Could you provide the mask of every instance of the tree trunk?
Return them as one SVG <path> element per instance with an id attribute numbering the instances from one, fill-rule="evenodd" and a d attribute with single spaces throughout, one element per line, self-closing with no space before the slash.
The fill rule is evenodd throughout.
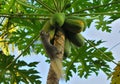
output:
<path id="1" fill-rule="evenodd" d="M 64 35 L 64 32 L 61 30 L 59 29 L 56 31 L 56 34 L 55 34 L 54 45 L 58 50 L 60 53 L 58 53 L 56 57 L 57 57 L 57 60 L 59 60 L 59 62 L 61 62 L 60 64 L 60 67 L 62 69 L 63 52 L 64 53 L 64 42 L 65 42 L 65 35 Z M 49 69 L 48 78 L 47 78 L 47 84 L 59 84 L 60 77 L 57 77 L 58 74 L 61 74 L 61 72 L 58 71 L 57 74 L 55 72 L 54 69 L 53 70 L 52 63 L 50 64 L 50 69 Z M 56 59 L 55 59 L 56 60 Z M 58 66 L 59 67 L 59 66 Z M 61 71 L 62 71 L 62 70 Z"/>

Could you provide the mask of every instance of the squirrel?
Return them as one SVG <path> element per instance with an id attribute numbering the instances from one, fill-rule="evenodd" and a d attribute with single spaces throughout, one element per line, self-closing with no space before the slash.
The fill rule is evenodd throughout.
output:
<path id="1" fill-rule="evenodd" d="M 47 54 L 50 58 L 51 64 L 51 65 L 53 69 L 56 74 L 56 76 L 59 78 L 57 79 L 62 78 L 63 78 L 62 64 L 61 60 L 57 57 L 57 54 L 60 53 L 54 45 L 50 43 L 50 37 L 49 32 L 41 31 L 40 34 L 41 39 Z"/>
<path id="2" fill-rule="evenodd" d="M 55 57 L 58 52 L 57 48 L 53 45 L 50 43 L 50 37 L 48 32 L 42 31 L 41 30 L 40 34 L 42 42 L 45 48 L 47 53 L 51 60 L 52 60 L 55 58 L 54 55 Z"/>

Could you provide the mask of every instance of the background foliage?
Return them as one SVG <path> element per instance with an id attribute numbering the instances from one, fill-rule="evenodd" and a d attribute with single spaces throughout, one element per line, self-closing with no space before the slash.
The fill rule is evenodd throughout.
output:
<path id="1" fill-rule="evenodd" d="M 44 51 L 39 38 L 39 33 L 45 21 L 49 19 L 56 10 L 57 12 L 56 6 L 55 8 L 54 0 L 1 0 L 0 3 L 0 56 L 0 83 L 4 82 L 5 83 L 15 83 L 13 82 L 20 83 L 20 82 L 29 83 L 29 82 L 33 83 L 33 81 L 37 84 L 41 83 L 40 82 L 39 78 L 38 71 L 35 70 L 35 68 L 38 63 L 39 62 L 35 62 L 28 64 L 24 61 L 19 59 L 20 56 L 27 56 L 34 52 L 34 53 L 38 54 L 40 53 L 45 55 L 45 51 Z M 111 73 L 111 69 L 108 64 L 109 62 L 113 62 L 114 64 L 114 58 L 111 51 L 107 51 L 107 48 L 99 46 L 105 41 L 86 40 L 86 42 L 84 46 L 79 48 L 72 46 L 72 51 L 70 55 L 67 59 L 64 60 L 64 65 L 66 72 L 66 76 L 67 76 L 66 80 L 70 80 L 70 75 L 72 78 L 72 71 L 79 74 L 78 75 L 79 77 L 83 77 L 87 78 L 89 76 L 93 73 L 97 74 L 98 76 L 98 71 L 101 69 L 104 73 L 108 75 Z M 60 0 L 64 2 L 63 6 L 65 10 L 61 10 L 67 15 L 65 16 L 74 15 L 86 18 L 87 24 L 87 28 L 89 28 L 92 22 L 96 22 L 95 26 L 97 30 L 109 33 L 111 32 L 111 28 L 110 26 L 111 22 L 112 22 L 120 17 L 120 1 L 118 0 L 66 0 Z M 18 48 L 18 50 L 22 53 L 16 58 L 12 55 L 11 50 L 15 51 L 14 50 L 14 48 Z M 61 2 L 57 0 L 55 0 L 59 3 Z M 27 67 L 27 69 L 25 68 L 23 67 Z M 78 66 L 75 65 L 78 64 Z"/>

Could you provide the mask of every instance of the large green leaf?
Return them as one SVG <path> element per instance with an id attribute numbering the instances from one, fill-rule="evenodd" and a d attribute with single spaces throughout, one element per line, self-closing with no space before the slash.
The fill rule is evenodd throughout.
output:
<path id="1" fill-rule="evenodd" d="M 12 61 L 13 63 L 14 57 L 15 56 L 7 56 L 2 53 L 2 51 L 0 51 L 0 83 L 5 83 L 3 84 L 9 83 L 7 84 L 11 83 L 9 84 L 18 83 L 16 84 L 24 82 L 22 83 L 32 83 L 39 84 L 37 83 L 41 84 L 40 77 L 38 74 L 39 72 L 36 70 L 35 69 L 36 65 L 40 62 L 33 62 L 29 63 L 29 64 L 22 60 L 18 60 L 18 61 L 11 64 Z"/>
<path id="2" fill-rule="evenodd" d="M 77 74 L 81 77 L 85 77 L 86 78 L 92 74 L 92 73 L 96 73 L 94 74 L 98 75 L 98 71 L 101 70 L 106 74 L 108 75 L 111 72 L 110 67 L 108 64 L 110 62 L 112 62 L 110 61 L 114 59 L 114 56 L 113 58 L 112 53 L 107 51 L 107 48 L 103 47 L 100 47 L 98 46 L 103 42 L 101 41 L 96 41 L 98 42 L 93 41 L 89 41 L 93 44 L 94 44 L 95 47 L 99 47 L 98 50 L 97 50 L 88 43 L 84 44 L 86 45 L 80 48 L 72 48 L 72 52 L 70 56 L 70 58 L 69 58 L 65 61 L 64 65 L 66 68 L 66 77 L 68 81 L 69 79 L 69 77 L 73 75 L 71 75 L 72 71 L 75 73 L 79 73 Z M 99 49 L 101 51 L 104 53 L 99 52 Z"/>

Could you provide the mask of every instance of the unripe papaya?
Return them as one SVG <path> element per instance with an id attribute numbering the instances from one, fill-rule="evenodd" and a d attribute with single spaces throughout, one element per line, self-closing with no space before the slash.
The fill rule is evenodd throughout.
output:
<path id="1" fill-rule="evenodd" d="M 65 18 L 65 14 L 63 13 L 56 13 L 51 17 L 50 22 L 50 24 L 55 27 L 60 27 L 64 24 Z"/>
<path id="2" fill-rule="evenodd" d="M 64 50 L 64 58 L 68 57 L 70 55 L 71 51 L 71 45 L 68 39 L 66 37 L 65 41 Z"/>
<path id="3" fill-rule="evenodd" d="M 64 25 L 61 27 L 66 30 L 74 33 L 78 33 L 84 30 L 85 30 L 86 24 L 86 23 L 85 19 L 80 17 L 74 16 L 67 16 L 65 20 Z"/>
<path id="4" fill-rule="evenodd" d="M 52 40 L 54 37 L 55 32 L 55 28 L 52 26 L 51 25 L 49 19 L 43 26 L 42 30 L 40 31 L 43 31 L 48 32 L 50 36 L 50 40 Z"/>
<path id="5" fill-rule="evenodd" d="M 75 45 L 79 47 L 83 46 L 84 44 L 84 37 L 79 33 L 66 32 L 66 36 L 70 42 L 71 42 Z"/>

